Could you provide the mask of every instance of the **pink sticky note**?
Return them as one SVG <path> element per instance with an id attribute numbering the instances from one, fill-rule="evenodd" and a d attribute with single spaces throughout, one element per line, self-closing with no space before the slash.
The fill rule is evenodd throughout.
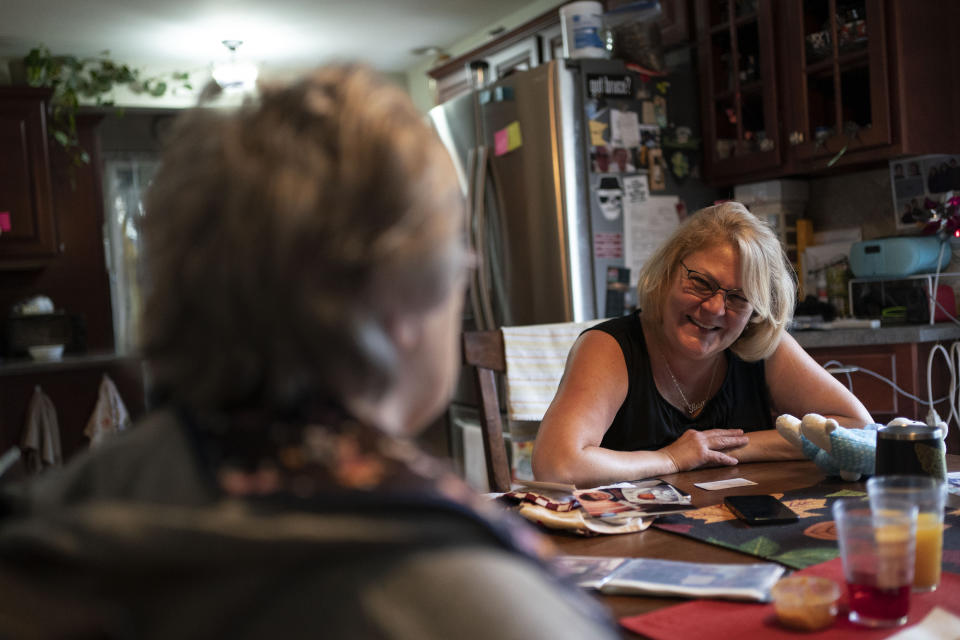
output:
<path id="1" fill-rule="evenodd" d="M 5 232 L 11 231 L 10 212 L 0 212 L 0 231 Z"/>
<path id="2" fill-rule="evenodd" d="M 514 150 L 522 145 L 522 137 L 519 122 L 514 121 L 504 128 L 494 133 L 494 150 L 495 156 L 500 156 Z"/>
<path id="3" fill-rule="evenodd" d="M 501 156 L 509 151 L 509 136 L 507 128 L 497 131 L 494 135 L 494 143 L 495 141 L 494 150 L 495 156 Z"/>

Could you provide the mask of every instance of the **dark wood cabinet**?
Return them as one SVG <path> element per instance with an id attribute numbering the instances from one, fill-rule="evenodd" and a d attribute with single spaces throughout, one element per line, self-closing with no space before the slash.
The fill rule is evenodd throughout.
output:
<path id="1" fill-rule="evenodd" d="M 448 70 L 443 74 L 433 78 L 432 79 L 434 99 L 435 104 L 441 104 L 457 96 L 468 92 L 471 88 L 471 79 L 470 75 L 465 67 L 458 69 L 452 69 Z"/>
<path id="2" fill-rule="evenodd" d="M 771 89 L 776 83 L 773 4 L 766 2 L 717 2 L 713 0 L 698 0 L 697 13 L 698 54 L 701 73 L 701 111 L 704 138 L 705 170 L 710 179 L 717 182 L 732 181 L 742 175 L 777 169 L 783 162 L 780 140 L 778 109 L 778 92 Z"/>
<path id="3" fill-rule="evenodd" d="M 834 156 L 841 152 L 854 154 L 866 149 L 891 145 L 894 141 L 891 120 L 891 95 L 888 77 L 886 17 L 883 0 L 829 1 L 808 1 L 784 4 L 784 67 L 788 93 L 792 96 L 791 123 L 788 139 L 793 156 L 802 162 Z"/>
<path id="4" fill-rule="evenodd" d="M 957 86 L 960 81 L 960 46 L 956 45 L 949 26 L 960 23 L 960 3 L 922 0 L 696 0 L 696 18 L 701 76 L 702 117 L 704 126 L 705 171 L 711 183 L 723 185 L 788 175 L 817 173 L 834 166 L 866 166 L 899 156 L 954 152 L 960 145 L 960 125 L 954 115 L 960 107 Z"/>
<path id="5" fill-rule="evenodd" d="M 661 39 L 663 46 L 667 48 L 685 45 L 692 41 L 692 14 L 689 4 L 689 0 L 661 0 L 661 15 L 659 22 L 661 33 Z"/>
<path id="6" fill-rule="evenodd" d="M 55 145 L 50 145 L 50 181 L 52 185 L 53 216 L 57 230 L 57 253 L 53 256 L 16 262 L 17 267 L 0 271 L 0 314 L 6 315 L 17 302 L 36 295 L 45 295 L 52 300 L 56 309 L 83 318 L 86 348 L 90 351 L 108 351 L 114 349 L 114 341 L 109 278 L 106 267 L 103 236 L 104 208 L 102 189 L 103 183 L 97 131 L 102 115 L 82 113 L 77 116 L 77 132 L 80 145 L 90 154 L 91 163 L 76 165 L 73 156 Z M 35 262 L 36 268 L 22 268 L 23 263 Z M 6 249 L 1 249 L 0 256 L 6 257 Z"/>
<path id="7" fill-rule="evenodd" d="M 33 268 L 41 266 L 57 253 L 57 236 L 53 208 L 46 125 L 46 100 L 50 91 L 30 88 L 0 87 L 0 214 L 9 214 L 10 230 L 0 234 L 0 269 Z"/>

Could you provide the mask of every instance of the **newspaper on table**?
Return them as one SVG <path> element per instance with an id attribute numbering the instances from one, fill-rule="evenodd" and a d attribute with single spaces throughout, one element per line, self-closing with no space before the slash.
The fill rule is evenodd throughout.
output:
<path id="1" fill-rule="evenodd" d="M 766 602 L 770 601 L 770 590 L 785 572 L 786 568 L 774 563 L 728 564 L 697 563 L 646 558 L 625 558 L 582 556 L 561 556 L 551 561 L 560 575 L 582 587 L 594 589 L 606 594 L 627 595 L 649 595 L 723 599 Z"/>

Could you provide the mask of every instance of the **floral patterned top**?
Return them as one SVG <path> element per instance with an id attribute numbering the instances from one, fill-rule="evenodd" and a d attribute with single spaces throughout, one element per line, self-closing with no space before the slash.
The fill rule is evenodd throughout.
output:
<path id="1" fill-rule="evenodd" d="M 446 464 L 424 453 L 413 442 L 390 436 L 339 411 L 329 411 L 321 421 L 304 426 L 274 421 L 264 430 L 264 420 L 256 415 L 233 416 L 229 427 L 184 416 L 184 422 L 196 439 L 201 457 L 215 484 L 227 495 L 252 499 L 298 499 L 310 510 L 365 510 L 427 507 L 456 511 L 485 527 L 506 547 L 543 560 L 554 555 L 555 549 L 551 542 L 527 523 L 492 500 L 484 499 L 452 472 Z"/>

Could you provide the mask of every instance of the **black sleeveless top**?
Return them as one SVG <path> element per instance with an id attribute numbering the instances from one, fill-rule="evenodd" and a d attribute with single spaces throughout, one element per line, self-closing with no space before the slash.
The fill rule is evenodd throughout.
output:
<path id="1" fill-rule="evenodd" d="M 656 388 L 650 364 L 650 359 L 638 311 L 631 315 L 606 321 L 587 329 L 603 331 L 616 339 L 623 353 L 628 373 L 628 395 L 602 440 L 600 447 L 621 451 L 657 450 L 675 441 L 686 429 L 741 428 L 746 432 L 774 428 L 768 389 L 766 385 L 764 361 L 746 362 L 727 349 L 728 364 L 723 382 L 719 390 L 705 405 L 700 414 L 692 418 L 666 401 Z"/>

